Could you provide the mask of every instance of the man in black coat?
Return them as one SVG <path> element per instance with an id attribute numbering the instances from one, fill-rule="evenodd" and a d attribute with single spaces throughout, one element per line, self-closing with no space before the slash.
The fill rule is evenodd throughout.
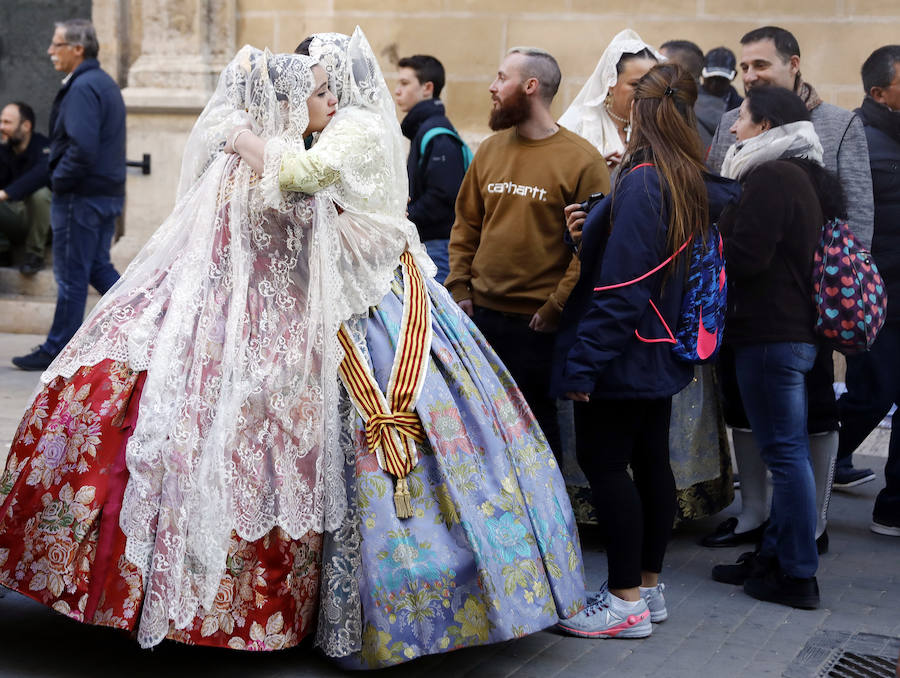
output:
<path id="1" fill-rule="evenodd" d="M 466 169 L 462 142 L 446 115 L 443 103 L 439 97 L 445 81 L 443 65 L 435 58 L 424 54 L 401 59 L 398 63 L 399 78 L 395 93 L 395 99 L 400 110 L 406 115 L 401 124 L 401 130 L 411 143 L 408 161 L 409 193 L 408 218 L 416 225 L 421 240 L 438 268 L 437 280 L 443 282 L 449 274 L 448 248 L 450 233 L 455 217 L 455 201 Z"/>
<path id="2" fill-rule="evenodd" d="M 33 109 L 24 102 L 13 102 L 4 107 L 0 113 L 0 265 L 10 265 L 12 244 L 24 243 L 25 253 L 19 270 L 25 275 L 33 275 L 43 268 L 45 250 L 50 232 L 50 206 L 51 198 L 48 167 L 49 149 L 49 139 L 34 131 L 35 116 Z"/>
<path id="3" fill-rule="evenodd" d="M 863 123 L 868 145 L 874 196 L 874 221 L 872 255 L 887 286 L 888 302 L 886 321 L 869 352 L 847 357 L 846 383 L 848 390 L 840 399 L 841 425 L 835 487 L 842 481 L 844 488 L 874 479 L 872 470 L 852 468 L 851 454 L 890 410 L 891 406 L 900 402 L 900 45 L 889 45 L 875 50 L 862 66 L 862 78 L 866 96 L 857 113 Z M 877 497 L 873 513 L 872 532 L 900 538 L 900 423 L 896 415 L 885 467 L 886 486 Z"/>

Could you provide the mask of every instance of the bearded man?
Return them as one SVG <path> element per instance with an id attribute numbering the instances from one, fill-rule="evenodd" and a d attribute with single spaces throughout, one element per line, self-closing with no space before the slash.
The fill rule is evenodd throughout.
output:
<path id="1" fill-rule="evenodd" d="M 50 231 L 50 209 L 51 197 L 48 166 L 49 142 L 46 137 L 34 131 L 35 117 L 33 109 L 25 102 L 14 102 L 5 106 L 0 113 L 0 265 L 10 265 L 13 243 L 24 243 L 24 260 L 20 266 L 20 271 L 27 276 L 33 275 L 43 268 L 45 251 Z"/>
<path id="2" fill-rule="evenodd" d="M 563 239 L 566 232 L 564 206 L 585 200 L 595 192 L 609 192 L 609 174 L 603 157 L 587 140 L 556 124 L 549 108 L 562 78 L 555 58 L 544 50 L 518 46 L 507 53 L 489 90 L 492 98 L 490 128 L 498 132 L 482 142 L 460 187 L 449 245 L 450 273 L 445 284 L 462 309 L 473 319 L 508 368 L 533 411 L 558 458 L 561 452 L 555 400 L 548 395 L 555 333 L 563 307 L 580 274 L 579 262 Z"/>

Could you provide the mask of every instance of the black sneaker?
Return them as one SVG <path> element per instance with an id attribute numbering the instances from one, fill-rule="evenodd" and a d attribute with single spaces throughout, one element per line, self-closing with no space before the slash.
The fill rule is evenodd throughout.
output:
<path id="1" fill-rule="evenodd" d="M 787 575 L 776 569 L 768 572 L 764 577 L 751 577 L 744 582 L 743 588 L 746 593 L 755 599 L 771 602 L 802 609 L 816 609 L 820 602 L 820 597 L 816 577 L 796 578 Z"/>
<path id="2" fill-rule="evenodd" d="M 19 270 L 22 275 L 29 276 L 34 275 L 44 268 L 45 264 L 44 258 L 41 256 L 30 252 L 25 254 L 23 263 L 20 265 Z"/>
<path id="3" fill-rule="evenodd" d="M 48 368 L 55 357 L 41 347 L 37 346 L 27 355 L 12 358 L 12 363 L 17 367 L 26 371 L 42 371 Z"/>
<path id="4" fill-rule="evenodd" d="M 845 489 L 857 486 L 875 480 L 876 476 L 872 469 L 858 469 L 851 466 L 844 467 L 838 466 L 835 469 L 833 485 L 833 489 Z"/>
<path id="5" fill-rule="evenodd" d="M 712 579 L 718 582 L 736 585 L 743 585 L 745 581 L 754 576 L 762 577 L 769 571 L 777 567 L 777 559 L 770 556 L 761 556 L 757 551 L 749 551 L 740 555 L 735 564 L 731 565 L 722 564 L 714 566 L 712 570 Z"/>

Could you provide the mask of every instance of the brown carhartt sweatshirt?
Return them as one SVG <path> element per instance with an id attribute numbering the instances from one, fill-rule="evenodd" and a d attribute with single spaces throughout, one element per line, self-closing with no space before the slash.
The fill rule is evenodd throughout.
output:
<path id="1" fill-rule="evenodd" d="M 579 276 L 580 264 L 564 241 L 566 229 L 563 209 L 566 205 L 586 200 L 593 192 L 609 192 L 609 175 L 603 156 L 586 140 L 563 127 L 546 139 L 533 140 L 520 137 L 514 128 L 497 133 L 482 142 L 465 176 L 456 201 L 456 216 L 450 239 L 450 274 L 445 283 L 455 300 L 471 299 L 475 305 L 506 312 L 529 314 L 538 312 L 544 321 L 556 326 L 563 307 Z"/>

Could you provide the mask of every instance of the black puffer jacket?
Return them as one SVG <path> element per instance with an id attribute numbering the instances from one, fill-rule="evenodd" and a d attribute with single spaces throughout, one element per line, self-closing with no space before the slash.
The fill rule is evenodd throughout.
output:
<path id="1" fill-rule="evenodd" d="M 887 320 L 894 322 L 900 321 L 900 112 L 891 111 L 873 100 L 867 98 L 856 112 L 863 122 L 868 145 L 872 176 L 875 214 L 872 247 L 872 255 L 887 286 L 888 294 Z"/>
<path id="2" fill-rule="evenodd" d="M 455 202 L 465 171 L 460 143 L 450 136 L 443 134 L 434 137 L 425 148 L 425 157 L 420 157 L 421 141 L 428 130 L 438 127 L 444 127 L 456 131 L 445 114 L 444 105 L 439 99 L 428 99 L 420 102 L 412 108 L 401 123 L 401 130 L 411 143 L 408 159 L 409 196 L 408 217 L 416 226 L 421 240 L 447 239 L 455 219 Z"/>

